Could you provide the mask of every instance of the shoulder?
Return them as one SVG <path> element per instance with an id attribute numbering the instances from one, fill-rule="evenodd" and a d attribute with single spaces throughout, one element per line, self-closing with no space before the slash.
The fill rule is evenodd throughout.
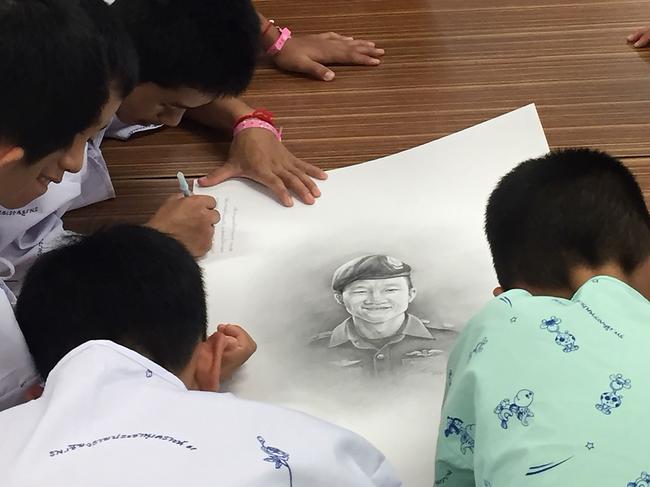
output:
<path id="1" fill-rule="evenodd" d="M 309 343 L 312 344 L 316 344 L 321 343 L 325 341 L 329 341 L 331 338 L 333 331 L 324 331 L 318 333 L 314 335 L 309 338 Z"/>

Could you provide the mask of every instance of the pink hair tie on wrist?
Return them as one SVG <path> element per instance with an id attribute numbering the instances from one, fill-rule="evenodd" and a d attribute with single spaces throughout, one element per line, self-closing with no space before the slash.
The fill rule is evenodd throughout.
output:
<path id="1" fill-rule="evenodd" d="M 256 118 L 249 118 L 242 121 L 236 125 L 233 131 L 233 137 L 239 134 L 241 131 L 252 128 L 261 128 L 272 132 L 280 142 L 282 139 L 282 128 L 278 129 L 272 124 L 260 119 Z"/>
<path id="2" fill-rule="evenodd" d="M 290 29 L 286 28 L 279 29 L 280 35 L 272 46 L 268 47 L 267 54 L 273 56 L 280 52 L 286 43 L 291 37 L 292 33 Z"/>

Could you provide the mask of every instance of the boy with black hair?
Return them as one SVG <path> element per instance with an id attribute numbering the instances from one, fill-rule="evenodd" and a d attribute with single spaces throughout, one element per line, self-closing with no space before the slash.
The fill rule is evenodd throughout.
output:
<path id="1" fill-rule="evenodd" d="M 235 398 L 229 394 L 215 394 L 223 381 L 254 352 L 255 344 L 237 325 L 221 325 L 214 334 L 206 338 L 206 305 L 200 268 L 185 248 L 174 239 L 146 227 L 120 226 L 98 232 L 42 256 L 28 273 L 17 307 L 17 317 L 38 368 L 47 381 L 42 398 L 0 413 L 0 429 L 9 441 L 0 442 L 0 465 L 6 487 L 47 484 L 51 486 L 78 485 L 200 485 L 213 479 L 221 486 L 399 486 L 390 466 L 378 451 L 353 433 L 289 410 Z"/>
<path id="2" fill-rule="evenodd" d="M 227 162 L 199 180 L 200 185 L 214 185 L 232 177 L 246 177 L 270 188 L 285 207 L 293 205 L 290 190 L 306 204 L 313 204 L 320 193 L 312 178 L 325 179 L 326 175 L 323 171 L 294 157 L 281 142 L 281 132 L 274 124 L 272 113 L 255 110 L 237 98 L 247 87 L 252 77 L 260 46 L 260 20 L 250 0 L 232 0 L 228 2 L 213 0 L 116 0 L 111 6 L 123 21 L 134 42 L 140 60 L 141 82 L 131 95 L 127 97 L 117 113 L 120 121 L 127 124 L 133 123 L 176 126 L 185 116 L 209 127 L 234 133 Z"/>
<path id="3" fill-rule="evenodd" d="M 496 298 L 468 323 L 452 353 L 448 365 L 448 382 L 437 449 L 436 485 L 458 486 L 523 485 L 647 485 L 636 483 L 648 473 L 647 434 L 647 405 L 650 400 L 650 363 L 647 350 L 650 336 L 650 217 L 641 191 L 632 174 L 619 161 L 603 153 L 584 149 L 555 152 L 541 158 L 526 161 L 505 176 L 491 195 L 486 212 L 486 231 L 500 285 L 494 292 Z"/>
<path id="4" fill-rule="evenodd" d="M 41 139 L 51 139 L 50 132 L 55 132 L 69 124 L 69 117 L 74 122 L 79 107 L 93 106 L 92 91 L 99 91 L 108 98 L 109 88 L 86 88 L 65 82 L 66 76 L 73 77 L 76 67 L 88 84 L 101 86 L 101 82 L 93 78 L 94 69 L 109 77 L 111 98 L 105 105 L 106 110 L 101 121 L 77 136 L 66 154 L 51 154 L 55 161 L 60 161 L 60 167 L 45 171 L 39 182 L 57 182 L 44 195 L 45 186 L 40 184 L 40 193 L 31 193 L 12 206 L 19 208 L 14 211 L 0 208 L 0 258 L 10 262 L 16 271 L 7 284 L 17 293 L 24 273 L 38 255 L 55 246 L 58 239 L 65 234 L 62 217 L 66 211 L 88 205 L 114 196 L 114 191 L 107 168 L 99 147 L 104 136 L 115 136 L 119 131 L 111 122 L 119 105 L 134 89 L 138 81 L 138 59 L 132 43 L 121 22 L 110 8 L 102 0 L 75 0 L 70 4 L 81 8 L 95 26 L 88 34 L 96 37 L 97 50 L 87 61 L 78 61 L 72 56 L 69 61 L 57 64 L 53 62 L 73 49 L 69 46 L 48 45 L 44 53 L 50 56 L 40 65 L 41 52 L 27 47 L 35 44 L 22 39 L 31 35 L 9 30 L 3 32 L 8 59 L 15 59 L 26 81 L 17 84 L 12 77 L 3 77 L 1 83 L 8 85 L 0 88 L 10 107 L 16 107 L 16 115 L 2 115 L 0 124 L 4 124 L 7 132 L 23 127 L 23 138 L 29 137 L 29 144 L 42 144 Z M 152 227 L 175 236 L 197 256 L 205 253 L 211 246 L 214 228 L 219 219 L 214 197 L 198 195 L 183 199 L 179 194 L 165 202 L 147 224 Z M 39 103 L 40 113 L 34 100 L 23 107 L 15 100 L 26 99 L 41 100 L 39 85 L 47 85 L 48 100 Z M 68 74 L 53 77 L 44 83 L 42 74 L 49 65 L 54 73 L 64 65 Z M 29 125 L 32 112 L 45 119 L 41 124 Z M 16 2 L 23 5 L 39 5 L 38 1 Z M 51 55 L 55 48 L 61 49 L 62 55 Z M 79 22 L 79 32 L 85 31 L 84 22 Z M 41 125 L 54 127 L 40 132 Z M 75 41 L 80 34 L 69 37 Z M 70 90 L 59 94 L 56 90 Z M 41 162 L 50 160 L 45 156 Z M 75 62 L 74 68 L 67 65 Z"/>
<path id="5" fill-rule="evenodd" d="M 60 217 L 69 208 L 92 202 L 94 195 L 82 194 L 81 186 L 90 184 L 101 190 L 112 187 L 104 176 L 105 164 L 94 147 L 124 97 L 130 93 L 137 81 L 137 58 L 130 39 L 107 5 L 100 0 L 32 0 L 23 2 L 0 0 L 0 17 L 3 27 L 0 38 L 0 102 L 5 108 L 0 116 L 0 211 L 0 274 L 2 278 L 0 297 L 0 410 L 20 402 L 38 379 L 10 308 L 16 298 L 7 285 L 14 287 L 17 283 L 16 266 L 25 267 L 64 234 Z M 172 234 L 190 246 L 209 246 L 218 216 L 213 198 L 198 196 L 167 201 L 148 225 Z"/>
<path id="6" fill-rule="evenodd" d="M 47 209 L 38 204 L 26 210 L 16 210 L 48 191 L 50 182 L 60 182 L 65 172 L 76 173 L 82 166 L 85 142 L 103 128 L 113 116 L 122 98 L 136 81 L 129 76 L 112 86 L 102 40 L 95 34 L 96 24 L 76 2 L 57 0 L 26 1 L 0 0 L 0 104 L 3 108 L 0 114 L 0 206 L 1 226 L 0 249 L 16 239 L 10 222 L 18 221 L 22 224 Z M 37 386 L 39 379 L 15 320 L 12 308 L 16 298 L 3 282 L 13 276 L 14 267 L 11 261 L 0 257 L 0 410 L 21 402 L 32 387 Z M 33 246 L 30 241 L 16 240 L 17 245 Z M 47 233 L 53 224 L 46 221 Z"/>

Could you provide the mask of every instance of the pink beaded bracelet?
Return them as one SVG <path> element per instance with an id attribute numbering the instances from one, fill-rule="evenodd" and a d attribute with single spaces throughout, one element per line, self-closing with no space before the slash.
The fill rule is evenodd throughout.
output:
<path id="1" fill-rule="evenodd" d="M 268 47 L 267 54 L 273 56 L 280 52 L 286 43 L 291 37 L 292 33 L 290 29 L 286 28 L 279 29 L 280 35 L 272 46 Z"/>
<path id="2" fill-rule="evenodd" d="M 280 142 L 282 139 L 282 128 L 278 129 L 272 124 L 260 119 L 256 118 L 249 118 L 242 121 L 235 126 L 233 132 L 233 137 L 239 134 L 241 131 L 252 128 L 261 128 L 272 132 Z"/>

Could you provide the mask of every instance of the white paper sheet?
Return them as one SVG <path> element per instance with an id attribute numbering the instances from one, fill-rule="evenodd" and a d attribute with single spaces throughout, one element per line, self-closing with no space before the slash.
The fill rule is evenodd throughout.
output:
<path id="1" fill-rule="evenodd" d="M 353 258 L 371 254 L 387 255 L 411 265 L 413 283 L 418 292 L 407 311 L 437 328 L 451 327 L 457 331 L 490 297 L 496 281 L 483 231 L 484 209 L 491 190 L 502 176 L 523 160 L 545 154 L 549 149 L 534 105 L 528 106 L 439 140 L 379 160 L 330 172 L 328 181 L 320 184 L 323 195 L 312 208 L 297 202 L 295 208 L 285 209 L 252 184 L 237 180 L 197 192 L 216 196 L 222 216 L 212 252 L 202 261 L 208 293 L 209 318 L 212 326 L 227 322 L 244 324 L 259 344 L 258 351 L 230 387 L 239 396 L 288 406 L 323 418 L 360 433 L 382 450 L 397 468 L 407 487 L 433 486 L 435 444 L 445 380 L 444 367 L 449 346 L 443 339 L 442 356 L 427 362 L 427 373 L 407 369 L 375 376 L 334 359 L 328 340 L 312 340 L 316 335 L 329 332 L 349 316 L 345 308 L 335 301 L 330 283 L 336 268 Z"/>

